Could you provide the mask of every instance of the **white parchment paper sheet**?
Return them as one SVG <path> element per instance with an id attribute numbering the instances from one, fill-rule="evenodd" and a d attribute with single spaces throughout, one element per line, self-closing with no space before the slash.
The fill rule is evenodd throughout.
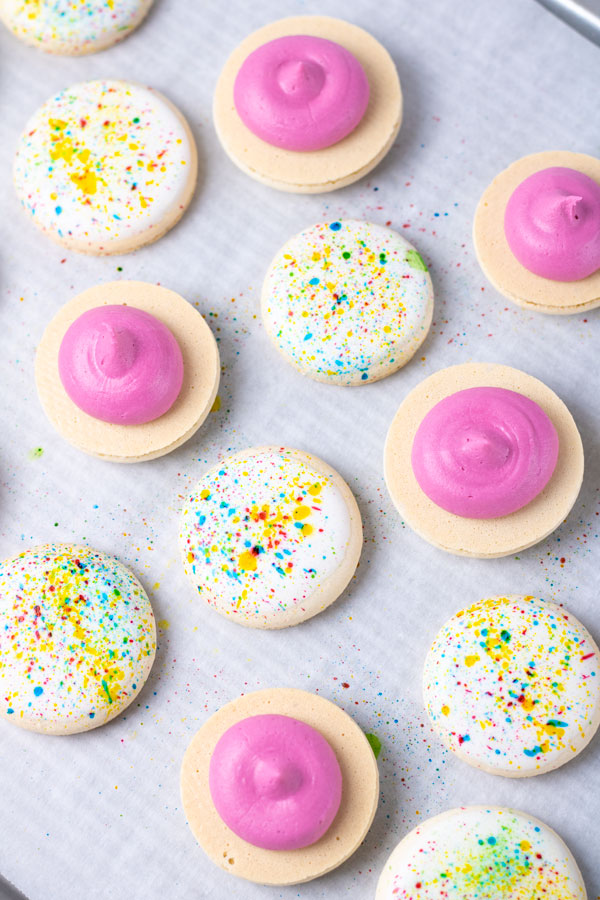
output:
<path id="1" fill-rule="evenodd" d="M 22 45 L 3 29 L 0 35 L 2 138 L 0 145 L 0 354 L 2 373 L 0 552 L 5 557 L 41 541 L 83 541 L 116 555 L 135 570 L 150 594 L 160 626 L 160 646 L 153 672 L 137 703 L 112 724 L 83 735 L 52 739 L 0 723 L 0 870 L 33 900 L 167 898 L 370 898 L 389 850 L 418 821 L 452 806 L 471 803 L 511 805 L 542 817 L 562 834 L 581 864 L 591 898 L 600 895 L 600 740 L 560 772 L 524 781 L 509 781 L 477 772 L 443 751 L 424 718 L 420 690 L 423 657 L 437 629 L 454 611 L 484 595 L 508 592 L 537 594 L 565 604 L 600 638 L 598 595 L 599 532 L 600 312 L 555 319 L 520 311 L 488 286 L 473 255 L 470 223 L 479 194 L 499 170 L 527 152 L 564 148 L 600 155 L 598 98 L 600 51 L 529 0 L 391 0 L 386 5 L 368 0 L 227 0 L 158 0 L 146 23 L 120 46 L 87 58 L 54 58 Z M 178 786 L 181 756 L 193 734 L 210 713 L 245 690 L 282 685 L 315 690 L 343 706 L 363 728 L 381 737 L 381 802 L 372 831 L 357 854 L 332 875 L 296 889 L 265 888 L 234 879 L 208 862 L 186 826 Z M 450 557 L 428 545 L 403 525 L 388 498 L 382 476 L 382 447 L 388 425 L 401 399 L 422 378 L 441 367 L 471 360 L 503 362 L 522 368 L 547 382 L 567 402 L 581 430 L 588 459 L 583 491 L 569 520 L 544 543 L 516 557 L 491 562 Z M 239 173 L 220 150 L 209 115 L 215 79 L 229 53 L 248 32 L 277 17 L 304 13 L 339 15 L 367 28 L 388 47 L 398 66 L 405 94 L 405 120 L 395 147 L 369 179 L 330 195 L 303 197 L 274 192 Z M 267 634 L 235 626 L 199 603 L 184 576 L 176 548 L 179 500 L 206 468 L 226 452 L 269 441 L 311 450 L 337 468 L 354 489 L 365 520 L 365 546 L 359 571 L 345 595 L 325 613 L 295 629 Z M 40 409 L 33 378 L 34 351 L 46 324 L 63 302 L 90 285 L 119 278 L 159 281 L 199 305 L 219 341 L 223 367 L 220 408 L 189 443 L 164 459 L 132 467 L 109 464 L 81 455 L 55 433 Z M 194 202 L 179 226 L 157 244 L 126 257 L 95 259 L 66 252 L 38 234 L 19 209 L 9 174 L 15 142 L 28 116 L 53 92 L 78 81 L 102 76 L 128 78 L 151 84 L 169 96 L 187 116 L 198 140 L 202 174 Z M 287 238 L 312 222 L 345 215 L 393 225 L 414 242 L 430 265 L 436 291 L 434 325 L 422 351 L 404 370 L 381 382 L 352 389 L 313 383 L 290 369 L 266 339 L 258 311 L 261 281 L 270 259 Z"/>

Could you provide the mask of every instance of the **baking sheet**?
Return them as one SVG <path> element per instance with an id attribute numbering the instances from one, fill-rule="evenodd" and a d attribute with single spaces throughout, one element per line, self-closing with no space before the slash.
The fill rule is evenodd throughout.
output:
<path id="1" fill-rule="evenodd" d="M 519 310 L 487 285 L 474 257 L 470 233 L 476 199 L 496 173 L 521 155 L 546 149 L 567 149 L 599 155 L 597 95 L 600 51 L 530 0 L 400 0 L 377 6 L 369 0 L 276 0 L 212 2 L 158 0 L 145 25 L 120 45 L 95 56 L 73 59 L 48 57 L 0 33 L 2 140 L 0 144 L 0 350 L 2 362 L 2 429 L 0 465 L 0 553 L 6 557 L 38 542 L 81 540 L 120 557 L 144 582 L 159 621 L 159 651 L 149 682 L 132 708 L 108 726 L 70 738 L 51 738 L 0 723 L 1 870 L 32 900 L 168 898 L 364 898 L 374 896 L 377 877 L 390 850 L 415 823 L 455 805 L 474 803 L 513 805 L 543 818 L 563 835 L 582 868 L 590 898 L 600 894 L 600 738 L 569 766 L 536 779 L 510 781 L 475 771 L 447 753 L 426 723 L 420 696 L 422 662 L 435 632 L 460 606 L 494 593 L 531 593 L 565 604 L 600 639 L 598 585 L 600 487 L 598 359 L 600 313 L 551 318 Z M 318 692 L 344 707 L 364 730 L 380 736 L 381 803 L 373 826 L 361 849 L 335 873 L 299 888 L 267 888 L 234 879 L 208 862 L 186 826 L 178 788 L 180 759 L 193 734 L 211 713 L 243 691 L 288 685 Z M 449 556 L 429 546 L 402 524 L 387 495 L 381 470 L 385 432 L 400 401 L 420 379 L 442 367 L 472 360 L 510 363 L 542 379 L 566 401 L 581 430 L 588 461 L 583 491 L 567 522 L 545 542 L 513 558 L 480 561 Z M 278 193 L 248 179 L 223 155 L 211 126 L 210 113 L 214 82 L 227 55 L 248 32 L 284 14 L 337 14 L 367 28 L 388 47 L 398 66 L 405 94 L 405 119 L 395 147 L 370 177 L 334 194 L 304 197 Z M 272 441 L 315 452 L 340 471 L 356 493 L 365 524 L 364 556 L 352 585 L 329 610 L 295 629 L 268 633 L 240 628 L 199 604 L 185 578 L 177 551 L 177 519 L 182 496 L 209 465 L 228 452 Z M 163 459 L 130 467 L 90 459 L 64 443 L 45 419 L 35 393 L 33 354 L 47 321 L 68 298 L 94 284 L 121 277 L 164 284 L 196 303 L 218 338 L 223 367 L 219 409 L 188 444 Z M 102 76 L 128 78 L 154 85 L 185 112 L 197 137 L 203 174 L 191 208 L 178 226 L 157 244 L 125 257 L 87 258 L 52 245 L 23 217 L 12 189 L 10 171 L 15 142 L 28 116 L 53 92 L 78 81 Z M 403 370 L 377 384 L 345 389 L 309 381 L 292 370 L 270 345 L 259 318 L 260 285 L 268 263 L 285 239 L 317 220 L 357 216 L 394 226 L 416 245 L 431 267 L 436 293 L 434 324 L 421 353 Z"/>

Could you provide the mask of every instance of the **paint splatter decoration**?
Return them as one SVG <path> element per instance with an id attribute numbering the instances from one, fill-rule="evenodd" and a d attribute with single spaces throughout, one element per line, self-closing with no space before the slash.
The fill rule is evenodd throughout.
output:
<path id="1" fill-rule="evenodd" d="M 434 727 L 451 750 L 471 765 L 499 774 L 510 776 L 535 775 L 558 767 L 575 757 L 591 740 L 600 722 L 600 652 L 586 629 L 566 610 L 531 596 L 513 596 L 483 599 L 454 616 L 439 632 L 426 659 L 424 675 L 424 695 L 427 711 Z"/>
<path id="2" fill-rule="evenodd" d="M 262 295 L 262 314 L 267 332 L 284 357 L 304 374 L 317 380 L 342 385 L 358 385 L 383 378 L 406 364 L 424 341 L 430 327 L 433 310 L 433 289 L 426 265 L 417 250 L 398 233 L 389 228 L 358 220 L 344 220 L 314 225 L 288 241 L 275 257 L 266 275 Z"/>
<path id="3" fill-rule="evenodd" d="M 166 98 L 149 88 L 127 82 L 98 80 L 78 84 L 53 96 L 35 114 L 27 125 L 18 145 L 14 170 L 16 190 L 24 208 L 44 234 L 73 249 L 98 255 L 128 251 L 158 238 L 178 221 L 189 201 L 195 184 L 197 165 L 195 144 L 185 120 Z"/>
<path id="4" fill-rule="evenodd" d="M 375 900 L 476 900 L 536 900 L 547 897 L 556 900 L 586 900 L 585 886 L 575 860 L 561 838 L 542 822 L 525 813 L 505 808 L 468 807 L 449 811 L 426 821 L 406 836 L 394 850 L 385 866 L 378 884 Z"/>
<path id="5" fill-rule="evenodd" d="M 151 0 L 65 0 L 0 0 L 0 17 L 11 31 L 20 39 L 47 52 L 64 55 L 83 55 L 101 50 L 123 39 L 142 21 L 152 4 Z"/>
<path id="6" fill-rule="evenodd" d="M 220 613 L 243 625 L 265 628 L 277 628 L 295 624 L 318 613 L 338 597 L 354 573 L 362 545 L 362 530 L 359 511 L 351 491 L 336 472 L 320 460 L 296 450 L 262 446 L 228 458 L 205 474 L 185 501 L 181 522 L 180 541 L 186 573 L 202 598 Z"/>
<path id="7" fill-rule="evenodd" d="M 145 682 L 153 663 L 156 645 L 155 621 L 149 601 L 136 577 L 116 559 L 87 547 L 64 544 L 34 547 L 0 564 L 0 713 L 8 720 L 26 729 L 55 734 L 75 733 L 101 725 L 117 716 L 131 703 Z"/>

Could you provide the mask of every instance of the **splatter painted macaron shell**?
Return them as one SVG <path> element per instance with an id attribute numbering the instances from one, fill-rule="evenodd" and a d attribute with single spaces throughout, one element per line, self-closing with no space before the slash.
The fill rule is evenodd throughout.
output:
<path id="1" fill-rule="evenodd" d="M 154 659 L 156 644 L 155 622 L 149 600 L 135 576 L 116 559 L 88 547 L 65 544 L 52 544 L 29 549 L 0 565 L 0 714 L 13 723 L 30 730 L 54 734 L 67 734 L 87 730 L 103 724 L 120 714 L 132 701 L 145 683 Z"/>
<path id="2" fill-rule="evenodd" d="M 0 0 L 0 17 L 13 34 L 26 43 L 37 47 L 46 52 L 62 55 L 83 55 L 99 51 L 113 45 L 127 36 L 141 23 L 151 7 L 153 0 L 60 0 Z"/>
<path id="3" fill-rule="evenodd" d="M 302 373 L 319 381 L 343 385 L 356 385 L 378 380 L 394 372 L 409 361 L 427 336 L 433 313 L 433 288 L 425 263 L 416 249 L 399 234 L 390 228 L 358 220 L 349 219 L 314 225 L 291 239 L 282 247 L 269 267 L 262 290 L 262 313 L 267 333 L 283 356 Z"/>
<path id="4" fill-rule="evenodd" d="M 15 186 L 23 207 L 37 227 L 55 241 L 77 251 L 98 255 L 124 253 L 158 239 L 179 220 L 191 199 L 197 176 L 197 151 L 189 127 L 180 112 L 162 95 L 150 88 L 124 81 L 99 80 L 77 84 L 54 95 L 30 119 L 19 141 L 14 166 Z"/>
<path id="5" fill-rule="evenodd" d="M 556 900 L 586 900 L 586 892 L 582 877 L 571 853 L 560 837 L 544 823 L 526 813 L 510 809 L 491 807 L 469 807 L 451 810 L 425 821 L 406 836 L 397 846 L 386 863 L 377 887 L 376 900 L 439 900 L 452 897 L 458 900 L 529 900 L 546 897 Z"/>
<path id="6" fill-rule="evenodd" d="M 298 623 L 320 612 L 335 600 L 348 584 L 357 566 L 362 544 L 362 528 L 359 510 L 350 489 L 337 473 L 321 460 L 297 450 L 274 447 L 258 447 L 229 457 L 206 473 L 185 500 L 180 527 L 180 545 L 187 575 L 201 597 L 219 613 L 242 625 L 261 628 L 281 628 Z"/>
<path id="7" fill-rule="evenodd" d="M 424 696 L 427 712 L 436 731 L 451 750 L 471 765 L 496 774 L 515 777 L 535 775 L 555 769 L 575 757 L 591 740 L 600 723 L 600 652 L 586 629 L 563 608 L 530 596 L 510 595 L 483 599 L 457 614 L 445 624 L 435 639 L 426 660 L 424 672 Z"/>

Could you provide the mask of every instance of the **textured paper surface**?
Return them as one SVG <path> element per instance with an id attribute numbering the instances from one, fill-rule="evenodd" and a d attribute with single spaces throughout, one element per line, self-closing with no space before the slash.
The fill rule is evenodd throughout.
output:
<path id="1" fill-rule="evenodd" d="M 600 895 L 600 739 L 568 766 L 547 776 L 516 782 L 477 772 L 444 751 L 424 718 L 420 687 L 423 658 L 436 631 L 456 610 L 484 595 L 528 592 L 565 604 L 600 639 L 599 579 L 600 397 L 597 386 L 600 315 L 596 312 L 564 318 L 545 317 L 516 308 L 488 286 L 477 265 L 471 242 L 471 219 L 480 194 L 496 173 L 521 155 L 547 149 L 569 149 L 600 156 L 596 104 L 600 51 L 529 0 L 399 0 L 379 7 L 368 0 L 266 0 L 253 4 L 158 0 L 146 23 L 120 46 L 80 60 L 46 57 L 1 31 L 2 141 L 0 147 L 0 348 L 2 364 L 2 428 L 0 464 L 0 551 L 5 557 L 37 542 L 84 540 L 130 564 L 150 594 L 159 624 L 160 647 L 150 680 L 133 708 L 105 728 L 69 738 L 47 738 L 0 723 L 1 870 L 32 900 L 168 898 L 369 898 L 389 851 L 421 819 L 462 803 L 511 805 L 537 815 L 561 833 L 580 863 L 591 899 Z M 185 747 L 208 715 L 243 691 L 284 685 L 316 691 L 344 707 L 364 730 L 380 737 L 381 805 L 364 846 L 337 872 L 300 888 L 266 888 L 235 880 L 208 862 L 187 828 L 179 796 L 179 768 Z M 440 367 L 472 360 L 506 363 L 540 377 L 567 403 L 580 427 L 588 460 L 583 490 L 568 520 L 551 538 L 513 559 L 477 560 L 451 557 L 423 542 L 401 522 L 386 493 L 382 473 L 383 440 L 398 403 L 417 382 Z M 227 55 L 249 31 L 283 14 L 344 15 L 382 39 L 397 62 L 405 95 L 405 120 L 392 152 L 369 178 L 331 195 L 293 196 L 272 191 L 241 174 L 220 150 L 209 119 L 213 86 Z M 264 443 L 283 443 L 316 453 L 340 471 L 356 494 L 365 522 L 365 546 L 359 571 L 343 597 L 326 612 L 292 630 L 265 634 L 234 626 L 196 600 L 177 555 L 177 521 L 182 495 L 221 454 Z M 116 277 L 163 283 L 199 305 L 219 342 L 223 365 L 219 408 L 190 442 L 169 456 L 131 468 L 88 458 L 64 442 L 45 419 L 36 396 L 33 374 L 34 348 L 53 313 L 77 292 Z M 24 218 L 12 191 L 10 169 L 15 141 L 27 118 L 54 90 L 101 75 L 150 83 L 177 103 L 189 119 L 199 145 L 202 178 L 191 207 L 179 226 L 154 246 L 120 258 L 88 259 L 52 245 Z M 364 217 L 399 228 L 429 262 L 437 297 L 431 335 L 408 367 L 380 383 L 345 389 L 311 382 L 292 370 L 271 346 L 259 320 L 261 278 L 280 244 L 307 224 L 343 216 Z"/>

